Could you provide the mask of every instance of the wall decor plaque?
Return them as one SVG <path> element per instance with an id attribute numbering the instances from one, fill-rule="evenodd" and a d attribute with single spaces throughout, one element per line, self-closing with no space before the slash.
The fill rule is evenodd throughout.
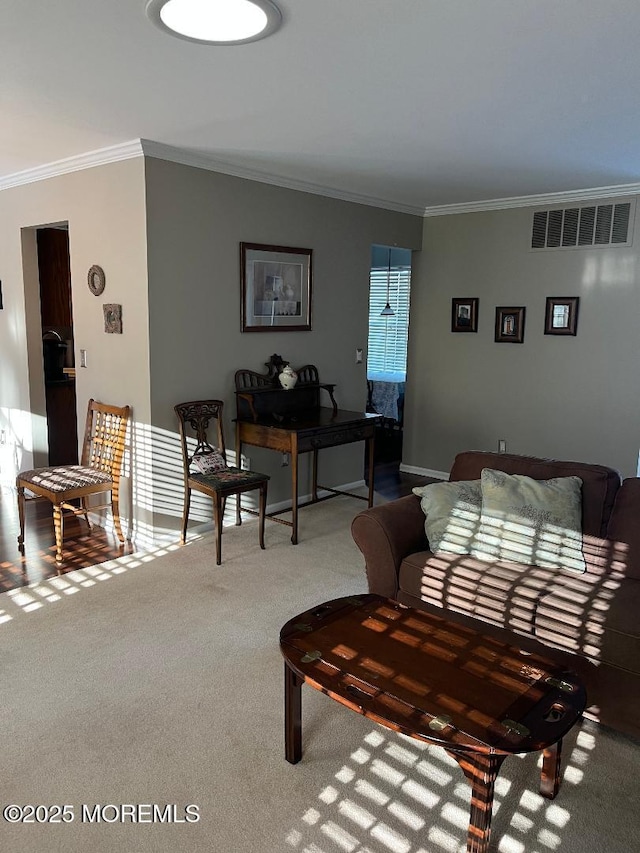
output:
<path id="1" fill-rule="evenodd" d="M 91 292 L 92 293 L 97 296 L 101 295 L 105 289 L 106 281 L 104 270 L 99 265 L 92 265 L 88 272 L 88 287 Z"/>
<path id="2" fill-rule="evenodd" d="M 105 332 L 113 334 L 122 334 L 122 306 L 119 304 L 103 304 Z"/>

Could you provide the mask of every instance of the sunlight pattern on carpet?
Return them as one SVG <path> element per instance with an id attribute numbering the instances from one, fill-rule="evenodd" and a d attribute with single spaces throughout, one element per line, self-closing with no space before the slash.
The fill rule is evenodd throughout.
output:
<path id="1" fill-rule="evenodd" d="M 286 837 L 287 845 L 298 853 L 373 853 L 370 844 L 383 853 L 465 853 L 471 788 L 461 775 L 457 763 L 441 749 L 403 735 L 376 728 L 364 737 L 363 743 L 351 754 L 349 763 L 339 769 Z M 503 853 L 549 853 L 562 849 L 563 833 L 570 830 L 571 813 L 562 804 L 562 787 L 559 794 L 560 802 L 545 800 L 537 790 L 542 759 L 541 754 L 534 766 L 535 756 L 515 755 L 506 763 L 496 781 L 491 847 Z M 579 785 L 596 743 L 596 737 L 584 729 L 579 729 L 572 749 L 568 748 L 572 741 L 567 735 L 563 786 Z M 527 786 L 520 794 L 516 784 L 522 772 L 516 761 L 528 759 Z"/>

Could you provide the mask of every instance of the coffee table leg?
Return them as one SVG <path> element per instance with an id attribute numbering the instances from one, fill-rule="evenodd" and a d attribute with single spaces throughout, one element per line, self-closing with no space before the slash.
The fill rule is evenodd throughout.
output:
<path id="1" fill-rule="evenodd" d="M 285 661 L 285 759 L 292 764 L 298 763 L 301 759 L 302 753 L 302 741 L 301 698 L 303 679 L 294 672 Z"/>
<path id="2" fill-rule="evenodd" d="M 562 738 L 558 742 L 543 751 L 543 764 L 541 774 L 540 794 L 549 799 L 554 799 L 560 789 L 561 775 L 561 764 Z"/>
<path id="3" fill-rule="evenodd" d="M 488 853 L 495 781 L 502 763 L 506 755 L 459 754 L 446 750 L 456 760 L 472 785 L 470 816 L 467 840 L 467 853 Z"/>

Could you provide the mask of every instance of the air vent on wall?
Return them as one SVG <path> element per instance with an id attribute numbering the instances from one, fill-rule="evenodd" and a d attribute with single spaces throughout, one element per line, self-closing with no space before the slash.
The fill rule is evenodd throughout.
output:
<path id="1" fill-rule="evenodd" d="M 635 202 L 622 202 L 547 210 L 534 212 L 531 242 L 531 248 L 535 250 L 611 246 L 631 246 L 632 224 Z"/>

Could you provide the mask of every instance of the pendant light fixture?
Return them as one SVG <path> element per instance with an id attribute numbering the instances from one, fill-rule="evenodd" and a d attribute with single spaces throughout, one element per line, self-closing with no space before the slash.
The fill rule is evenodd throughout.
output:
<path id="1" fill-rule="evenodd" d="M 381 317 L 388 317 L 395 316 L 395 312 L 390 305 L 390 285 L 391 263 L 391 248 L 389 248 L 388 253 L 387 287 L 387 299 L 386 304 L 380 314 Z"/>

